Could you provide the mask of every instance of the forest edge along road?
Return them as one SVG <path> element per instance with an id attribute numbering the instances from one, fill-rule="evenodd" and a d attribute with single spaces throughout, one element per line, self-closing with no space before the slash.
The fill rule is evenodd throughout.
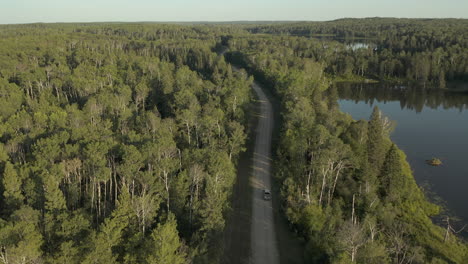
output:
<path id="1" fill-rule="evenodd" d="M 296 264 L 303 263 L 302 246 L 297 237 L 288 230 L 287 221 L 277 208 L 279 204 L 277 189 L 271 179 L 271 145 L 275 129 L 274 124 L 275 118 L 274 109 L 266 91 L 255 81 L 252 86 L 257 96 L 257 100 L 250 111 L 256 113 L 251 116 L 249 124 L 250 137 L 247 143 L 247 152 L 241 155 L 238 165 L 238 179 L 234 191 L 232 202 L 232 214 L 227 224 L 225 235 L 225 246 L 224 263 L 292 263 Z M 263 199 L 263 189 L 269 189 L 272 193 L 272 199 L 268 201 Z M 233 66 L 234 71 L 240 71 L 237 67 Z M 221 55 L 227 51 L 224 50 Z"/>
<path id="2" fill-rule="evenodd" d="M 250 121 L 251 132 L 247 152 L 242 155 L 238 165 L 238 181 L 234 190 L 232 205 L 232 214 L 226 229 L 225 250 L 224 263 L 250 263 L 254 264 L 271 263 L 280 263 L 280 258 L 278 250 L 275 229 L 272 200 L 263 200 L 263 189 L 271 189 L 270 169 L 271 165 L 271 140 L 273 128 L 273 112 L 271 104 L 257 83 L 251 84 L 256 93 L 258 99 L 252 110 L 254 114 Z M 240 70 L 233 66 L 234 70 Z"/>

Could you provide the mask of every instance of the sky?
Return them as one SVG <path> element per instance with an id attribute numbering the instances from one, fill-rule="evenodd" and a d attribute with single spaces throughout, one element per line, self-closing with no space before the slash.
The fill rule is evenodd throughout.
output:
<path id="1" fill-rule="evenodd" d="M 399 17 L 422 18 L 468 18 L 468 0 L 232 0 L 226 1 L 216 0 L 0 0 L 0 24 L 32 23 L 37 22 L 90 22 L 113 21 L 242 21 L 300 20 L 319 21 L 348 17 Z"/>

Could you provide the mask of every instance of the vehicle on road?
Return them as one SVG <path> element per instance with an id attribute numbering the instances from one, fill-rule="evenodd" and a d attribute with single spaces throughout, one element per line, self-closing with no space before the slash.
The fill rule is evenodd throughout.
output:
<path id="1" fill-rule="evenodd" d="M 264 200 L 271 200 L 271 191 L 267 189 L 264 189 L 263 192 L 263 196 Z"/>

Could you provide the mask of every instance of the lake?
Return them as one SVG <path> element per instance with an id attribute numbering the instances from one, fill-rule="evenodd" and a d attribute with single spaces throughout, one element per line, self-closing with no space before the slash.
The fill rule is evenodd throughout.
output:
<path id="1" fill-rule="evenodd" d="M 419 88 L 409 88 L 402 86 L 388 86 L 381 84 L 356 84 L 342 83 L 337 85 L 340 106 L 342 111 L 350 114 L 355 119 L 369 119 L 373 106 L 377 105 L 385 115 L 398 124 L 390 137 L 406 154 L 415 176 L 417 183 L 430 193 L 429 198 L 445 205 L 450 214 L 459 217 L 464 223 L 468 222 L 468 93 L 454 92 L 448 92 L 440 90 L 427 90 Z M 435 167 L 427 165 L 425 161 L 434 157 L 441 158 L 443 166 Z"/>

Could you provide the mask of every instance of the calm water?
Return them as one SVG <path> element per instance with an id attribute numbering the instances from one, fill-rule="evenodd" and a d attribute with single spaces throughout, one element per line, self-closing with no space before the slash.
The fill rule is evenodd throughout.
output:
<path id="1" fill-rule="evenodd" d="M 398 123 L 390 138 L 406 153 L 418 184 L 434 194 L 431 198 L 440 197 L 452 214 L 458 216 L 464 222 L 468 222 L 468 93 L 451 93 L 433 90 L 429 91 L 421 89 L 410 89 L 403 87 L 385 87 L 381 84 L 341 84 L 337 86 L 341 110 L 350 114 L 355 119 L 368 119 L 374 105 L 378 106 L 384 114 Z M 443 161 L 443 165 L 439 167 L 433 167 L 426 164 L 424 161 L 433 157 L 438 157 Z"/>

